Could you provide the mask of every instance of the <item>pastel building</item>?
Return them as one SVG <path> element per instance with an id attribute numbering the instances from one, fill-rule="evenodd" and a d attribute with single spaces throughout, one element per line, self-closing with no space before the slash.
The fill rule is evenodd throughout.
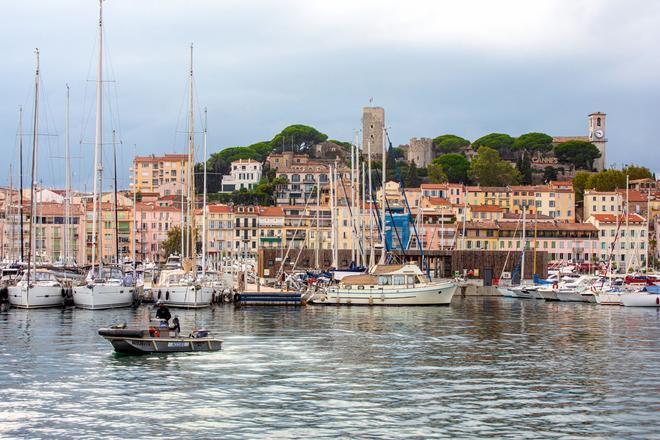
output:
<path id="1" fill-rule="evenodd" d="M 262 165 L 260 162 L 250 159 L 242 159 L 231 162 L 231 167 L 230 174 L 222 177 L 221 192 L 228 192 L 239 191 L 243 189 L 251 189 L 259 183 L 262 175 Z"/>
<path id="2" fill-rule="evenodd" d="M 585 221 L 595 226 L 599 232 L 598 255 L 602 261 L 608 260 L 611 255 L 616 267 L 625 270 L 630 268 L 637 269 L 645 265 L 648 251 L 648 226 L 645 218 L 637 214 L 631 214 L 627 216 L 614 213 L 607 213 L 598 214 L 594 213 Z"/>

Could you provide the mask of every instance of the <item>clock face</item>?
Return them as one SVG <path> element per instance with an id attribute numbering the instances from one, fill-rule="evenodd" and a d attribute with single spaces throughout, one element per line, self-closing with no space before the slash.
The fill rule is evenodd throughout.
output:
<path id="1" fill-rule="evenodd" d="M 598 129 L 599 130 L 595 130 L 594 133 L 595 137 L 600 139 L 601 138 L 604 136 L 604 132 L 602 130 Z"/>

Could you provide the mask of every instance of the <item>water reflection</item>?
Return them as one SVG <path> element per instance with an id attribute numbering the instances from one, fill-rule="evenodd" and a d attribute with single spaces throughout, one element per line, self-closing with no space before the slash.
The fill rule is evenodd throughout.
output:
<path id="1" fill-rule="evenodd" d="M 438 437 L 447 436 L 574 437 L 603 436 L 648 438 L 660 430 L 656 415 L 660 388 L 659 312 L 655 310 L 486 298 L 458 299 L 450 308 L 244 308 L 222 307 L 198 311 L 177 311 L 184 328 L 205 327 L 226 340 L 223 351 L 216 353 L 133 357 L 117 356 L 95 330 L 110 323 L 124 321 L 132 325 L 149 322 L 150 307 L 107 311 L 65 310 L 10 311 L 0 317 L 0 379 L 4 396 L 0 403 L 0 437 L 52 437 L 89 436 L 134 437 L 171 435 L 236 438 L 253 437 Z"/>

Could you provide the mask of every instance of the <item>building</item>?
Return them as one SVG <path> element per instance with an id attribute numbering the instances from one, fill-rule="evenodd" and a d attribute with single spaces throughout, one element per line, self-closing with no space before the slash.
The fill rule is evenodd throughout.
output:
<path id="1" fill-rule="evenodd" d="M 595 112 L 588 115 L 587 132 L 587 136 L 553 136 L 553 143 L 554 145 L 573 140 L 577 140 L 589 142 L 596 146 L 601 153 L 601 157 L 595 160 L 593 166 L 596 171 L 601 171 L 605 169 L 607 163 L 606 158 L 606 146 L 607 142 L 606 133 L 606 114 L 601 112 Z M 547 165 L 554 165 L 553 163 L 539 163 L 540 166 Z M 563 172 L 562 175 L 568 177 L 567 173 Z"/>
<path id="2" fill-rule="evenodd" d="M 166 154 L 163 156 L 157 156 L 153 155 L 145 156 L 137 156 L 134 158 L 131 178 L 131 188 L 139 192 L 157 192 L 161 195 L 181 194 L 183 188 L 185 188 L 188 171 L 188 154 Z"/>
<path id="3" fill-rule="evenodd" d="M 362 119 L 363 127 L 362 131 L 363 135 L 362 150 L 363 154 L 369 154 L 369 149 L 371 152 L 371 158 L 378 161 L 382 160 L 383 142 L 383 138 L 385 123 L 384 109 L 381 107 L 364 107 Z"/>
<path id="4" fill-rule="evenodd" d="M 161 243 L 167 239 L 168 231 L 175 226 L 181 226 L 182 222 L 182 215 L 180 207 L 172 205 L 160 203 L 156 201 L 151 201 L 147 202 L 138 202 L 136 207 L 135 214 L 137 217 L 137 228 L 135 241 L 136 249 L 136 259 L 143 261 L 157 262 L 164 261 L 169 255 L 164 255 L 161 249 Z"/>
<path id="5" fill-rule="evenodd" d="M 224 175 L 222 179 L 221 190 L 220 192 L 229 192 L 238 191 L 244 189 L 251 189 L 259 183 L 262 175 L 262 164 L 259 162 L 252 159 L 241 159 L 236 161 L 231 162 L 231 170 L 229 175 Z"/>
<path id="6" fill-rule="evenodd" d="M 258 218 L 259 206 L 234 206 L 233 217 L 234 225 L 233 229 L 234 233 L 232 238 L 234 255 L 249 258 L 256 258 L 258 243 L 258 226 L 257 222 Z"/>
<path id="7" fill-rule="evenodd" d="M 598 253 L 600 260 L 607 261 L 612 256 L 612 263 L 616 269 L 621 269 L 626 272 L 630 269 L 638 269 L 645 265 L 648 251 L 648 226 L 645 218 L 637 214 L 624 215 L 615 213 L 594 213 L 585 221 L 594 225 L 599 230 L 599 240 Z"/>
<path id="8" fill-rule="evenodd" d="M 628 184 L 629 189 L 635 190 L 641 192 L 645 194 L 652 194 L 658 190 L 658 184 L 656 180 L 652 178 L 644 178 L 638 179 L 630 180 Z"/>
<path id="9" fill-rule="evenodd" d="M 571 222 L 575 222 L 575 194 L 573 188 L 567 189 L 563 189 L 547 185 L 537 185 L 533 186 L 510 186 L 511 196 L 510 212 L 521 214 L 523 207 L 527 207 L 527 212 L 531 214 L 539 213 L 559 220 Z"/>
<path id="10" fill-rule="evenodd" d="M 649 201 L 649 196 L 645 193 L 635 190 L 629 190 L 622 189 L 614 191 L 607 191 L 585 190 L 584 198 L 583 202 L 584 206 L 584 218 L 586 219 L 593 214 L 600 213 L 604 213 L 623 214 L 626 210 L 626 203 L 628 204 L 629 212 L 637 214 L 643 217 L 648 217 Z"/>
<path id="11" fill-rule="evenodd" d="M 97 214 L 101 216 L 101 221 L 102 231 L 96 230 L 97 238 L 96 242 L 97 250 L 95 257 L 97 263 L 100 255 L 102 256 L 104 262 L 109 263 L 120 261 L 126 258 L 130 258 L 132 254 L 132 248 L 131 243 L 134 239 L 133 216 L 133 208 L 130 206 L 118 206 L 115 214 L 114 204 L 104 201 L 101 205 L 101 212 Z M 85 229 L 86 245 L 84 261 L 88 264 L 92 264 L 92 254 L 94 223 L 94 204 L 90 201 L 83 205 L 85 208 Z M 102 238 L 102 247 L 99 247 L 99 242 L 98 238 Z"/>
<path id="12" fill-rule="evenodd" d="M 219 204 L 210 204 L 206 206 L 207 255 L 213 265 L 223 257 L 230 255 L 232 248 L 234 230 L 233 215 L 233 210 L 231 206 Z M 203 225 L 203 217 L 196 220 L 197 225 Z"/>
<path id="13" fill-rule="evenodd" d="M 259 246 L 261 248 L 281 248 L 283 243 L 284 228 L 285 222 L 285 215 L 282 207 L 268 206 L 262 206 L 258 208 Z"/>
<path id="14" fill-rule="evenodd" d="M 433 158 L 433 141 L 429 138 L 411 138 L 409 144 L 402 146 L 405 160 L 409 163 L 413 163 L 419 168 L 425 168 L 430 164 Z"/>
<path id="15" fill-rule="evenodd" d="M 462 205 L 465 201 L 465 190 L 463 184 L 443 183 L 424 183 L 420 185 L 422 197 L 439 197 L 448 200 L 451 204 Z"/>

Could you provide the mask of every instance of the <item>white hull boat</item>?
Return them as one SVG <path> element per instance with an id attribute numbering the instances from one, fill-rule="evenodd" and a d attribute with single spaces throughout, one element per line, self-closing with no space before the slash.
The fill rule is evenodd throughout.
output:
<path id="1" fill-rule="evenodd" d="M 62 286 L 40 286 L 36 285 L 30 288 L 26 285 L 19 285 L 16 286 L 12 286 L 8 288 L 9 298 L 9 302 L 14 307 L 28 309 L 38 308 L 59 307 L 63 305 Z"/>
<path id="2" fill-rule="evenodd" d="M 502 296 L 514 298 L 525 299 L 536 299 L 540 297 L 537 293 L 538 288 L 535 286 L 512 286 L 510 287 L 502 287 L 498 288 Z"/>
<path id="3" fill-rule="evenodd" d="M 93 283 L 86 285 L 75 287 L 73 293 L 74 303 L 76 307 L 84 309 L 98 310 L 127 307 L 133 305 L 135 288 L 116 284 L 107 284 Z"/>
<path id="4" fill-rule="evenodd" d="M 660 307 L 660 294 L 641 292 L 637 293 L 628 293 L 620 295 L 622 304 L 628 307 Z"/>
<path id="5" fill-rule="evenodd" d="M 601 305 L 622 305 L 622 299 L 621 301 L 622 293 L 620 292 L 595 292 L 595 298 L 597 303 Z"/>
<path id="6" fill-rule="evenodd" d="M 588 302 L 579 292 L 571 290 L 558 290 L 556 293 L 557 299 L 562 302 Z"/>
<path id="7" fill-rule="evenodd" d="M 190 308 L 202 308 L 210 306 L 213 296 L 213 288 L 209 287 L 194 285 L 188 286 L 172 286 L 158 289 L 161 297 L 160 301 L 171 307 Z"/>
<path id="8" fill-rule="evenodd" d="M 411 264 L 402 265 L 376 265 L 369 274 L 346 276 L 339 285 L 329 287 L 323 294 L 314 297 L 314 303 L 333 305 L 403 306 L 449 305 L 457 288 L 457 284 L 449 281 L 443 282 L 429 282 L 417 265 Z"/>

